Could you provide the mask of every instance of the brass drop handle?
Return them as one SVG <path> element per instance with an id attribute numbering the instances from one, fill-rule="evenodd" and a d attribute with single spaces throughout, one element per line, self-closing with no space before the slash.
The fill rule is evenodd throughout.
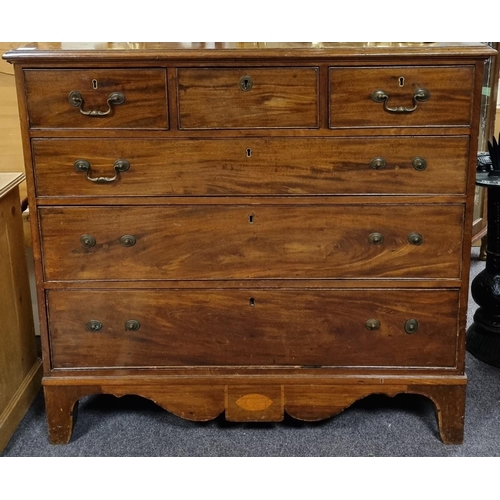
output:
<path id="1" fill-rule="evenodd" d="M 80 113 L 86 116 L 99 117 L 106 116 L 110 114 L 113 106 L 119 105 L 125 102 L 125 97 L 123 93 L 119 92 L 112 92 L 108 97 L 106 102 L 109 108 L 106 111 L 94 110 L 83 111 L 84 99 L 79 91 L 74 90 L 69 93 L 68 97 L 68 101 L 71 106 L 79 108 Z"/>
<path id="2" fill-rule="evenodd" d="M 427 166 L 427 162 L 425 158 L 419 157 L 414 157 L 411 163 L 413 168 L 418 171 L 422 171 L 426 170 Z M 370 162 L 370 167 L 376 170 L 379 170 L 385 168 L 387 164 L 385 158 L 381 157 L 374 157 Z"/>
<path id="3" fill-rule="evenodd" d="M 130 167 L 130 163 L 126 160 L 121 159 L 115 161 L 113 168 L 114 168 L 115 174 L 113 177 L 91 177 L 91 168 L 90 161 L 80 159 L 74 162 L 74 167 L 77 172 L 86 172 L 86 178 L 90 181 L 96 183 L 109 183 L 114 182 L 118 177 L 118 173 L 128 171 Z"/>
<path id="4" fill-rule="evenodd" d="M 410 113 L 416 110 L 419 103 L 429 100 L 430 96 L 430 92 L 425 89 L 417 88 L 414 93 L 413 98 L 413 107 L 398 106 L 398 107 L 388 107 L 389 95 L 385 91 L 381 90 L 376 90 L 371 94 L 371 98 L 374 102 L 379 103 L 383 103 L 383 107 L 385 111 L 392 113 Z"/>
<path id="5" fill-rule="evenodd" d="M 370 320 L 366 321 L 365 326 L 368 330 L 372 331 L 377 330 L 380 328 L 381 324 L 379 320 L 375 319 L 368 319 Z"/>
<path id="6" fill-rule="evenodd" d="M 88 234 L 85 234 L 80 237 L 80 242 L 83 247 L 87 248 L 91 248 L 96 245 L 96 241 L 94 237 Z M 123 235 L 119 240 L 121 245 L 125 247 L 133 247 L 136 243 L 136 238 L 132 235 Z"/>

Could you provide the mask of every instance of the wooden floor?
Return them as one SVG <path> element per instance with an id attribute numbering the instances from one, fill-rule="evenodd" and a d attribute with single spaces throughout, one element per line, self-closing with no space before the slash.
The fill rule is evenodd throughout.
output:
<path id="1" fill-rule="evenodd" d="M 24 172 L 24 167 L 19 118 L 15 88 L 13 69 L 11 65 L 0 59 L 0 172 Z M 0 42 L 0 55 L 19 44 L 8 42 Z M 26 198 L 26 186 L 24 182 L 20 187 L 20 194 L 21 198 Z"/>

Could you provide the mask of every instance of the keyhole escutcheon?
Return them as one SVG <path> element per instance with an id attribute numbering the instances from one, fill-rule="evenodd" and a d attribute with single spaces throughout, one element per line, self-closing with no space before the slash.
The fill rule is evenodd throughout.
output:
<path id="1" fill-rule="evenodd" d="M 398 80 L 399 80 L 399 87 L 404 87 L 405 83 L 405 78 L 401 76 Z"/>
<path id="2" fill-rule="evenodd" d="M 93 79 L 92 82 L 92 87 L 94 90 L 98 89 L 98 83 L 96 79 Z"/>
<path id="3" fill-rule="evenodd" d="M 245 92 L 250 91 L 253 86 L 253 80 L 250 76 L 246 75 L 240 78 L 240 80 L 239 85 L 241 90 Z"/>
<path id="4" fill-rule="evenodd" d="M 247 157 L 251 157 L 252 155 L 252 150 L 249 148 L 247 148 L 246 151 L 246 155 Z"/>

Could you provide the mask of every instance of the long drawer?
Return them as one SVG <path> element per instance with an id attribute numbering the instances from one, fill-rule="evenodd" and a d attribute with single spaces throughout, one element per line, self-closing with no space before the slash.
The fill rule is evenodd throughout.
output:
<path id="1" fill-rule="evenodd" d="M 148 367 L 214 365 L 255 365 L 403 367 L 454 367 L 456 362 L 458 291 L 386 290 L 364 290 L 310 291 L 293 290 L 181 291 L 138 290 L 90 291 L 48 291 L 50 341 L 53 368 L 110 367 Z"/>
<path id="2" fill-rule="evenodd" d="M 367 205 L 274 206 L 262 205 L 241 206 L 199 205 L 176 206 L 56 207 L 39 208 L 45 280 L 212 279 L 321 278 L 459 278 L 461 273 L 463 205 Z"/>
<path id="3" fill-rule="evenodd" d="M 472 120 L 474 77 L 474 66 L 439 66 L 435 67 L 415 66 L 396 66 L 392 67 L 356 67 L 330 68 L 330 128 L 355 127 L 400 127 L 423 126 L 469 126 Z"/>
<path id="4" fill-rule="evenodd" d="M 34 139 L 32 143 L 38 196 L 92 196 L 231 195 L 377 194 L 465 194 L 469 141 L 468 137 L 385 137 L 387 138 L 273 139 L 247 138 L 243 139 L 211 140 L 110 139 L 105 141 L 97 139 Z M 114 170 L 119 161 L 129 162 L 127 171 Z"/>
<path id="5" fill-rule="evenodd" d="M 104 128 L 134 129 L 168 129 L 167 85 L 165 69 L 98 69 L 24 70 L 29 121 L 30 128 L 106 129 Z"/>

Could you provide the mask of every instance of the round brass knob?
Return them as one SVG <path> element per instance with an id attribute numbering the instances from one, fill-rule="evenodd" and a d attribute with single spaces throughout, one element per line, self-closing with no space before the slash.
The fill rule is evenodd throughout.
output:
<path id="1" fill-rule="evenodd" d="M 371 244 L 376 244 L 374 245 L 381 244 L 384 240 L 384 238 L 382 234 L 377 232 L 375 233 L 371 233 L 368 238 L 368 239 Z"/>
<path id="2" fill-rule="evenodd" d="M 96 320 L 90 320 L 86 325 L 87 330 L 92 332 L 96 332 L 102 329 L 103 326 L 102 323 Z"/>
<path id="3" fill-rule="evenodd" d="M 90 235 L 86 234 L 81 236 L 80 241 L 81 245 L 86 248 L 90 248 L 95 246 L 96 245 L 96 241 L 95 238 Z"/>
<path id="4" fill-rule="evenodd" d="M 373 158 L 370 163 L 370 167 L 377 170 L 384 168 L 386 165 L 386 161 L 384 158 L 380 157 L 375 157 L 377 158 Z"/>
<path id="5" fill-rule="evenodd" d="M 128 331 L 135 331 L 139 330 L 140 326 L 140 325 L 139 321 L 135 320 L 128 320 L 125 324 L 125 329 Z"/>
<path id="6" fill-rule="evenodd" d="M 120 238 L 120 244 L 125 247 L 130 247 L 136 244 L 136 239 L 134 236 L 130 235 L 125 235 Z"/>
<path id="7" fill-rule="evenodd" d="M 412 164 L 413 168 L 418 171 L 424 171 L 427 167 L 427 163 L 425 159 L 421 157 L 415 157 L 414 159 L 413 157 Z"/>
<path id="8" fill-rule="evenodd" d="M 374 319 L 370 319 L 365 323 L 365 327 L 370 331 L 377 330 L 379 329 L 381 325 L 379 320 Z"/>
<path id="9" fill-rule="evenodd" d="M 410 319 L 406 321 L 404 327 L 406 333 L 411 334 L 417 331 L 419 324 L 417 320 L 415 319 Z"/>
<path id="10" fill-rule="evenodd" d="M 421 245 L 423 242 L 423 237 L 420 233 L 414 232 L 413 232 L 408 235 L 408 242 L 413 245 Z"/>

